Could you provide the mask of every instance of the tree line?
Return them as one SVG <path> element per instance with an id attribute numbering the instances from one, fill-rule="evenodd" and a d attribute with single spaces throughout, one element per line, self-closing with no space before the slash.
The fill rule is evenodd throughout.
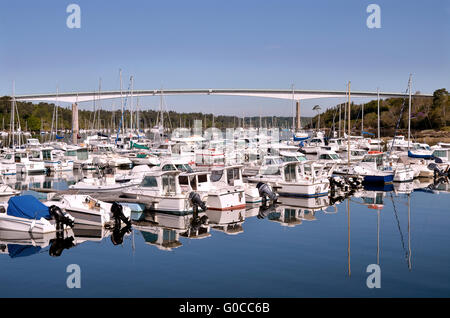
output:
<path id="1" fill-rule="evenodd" d="M 416 97 L 412 94 L 411 117 L 411 129 L 416 131 L 432 129 L 437 130 L 449 130 L 450 122 L 450 103 L 449 92 L 444 88 L 435 90 L 432 97 Z M 408 125 L 408 97 L 404 98 L 391 98 L 380 100 L 380 123 L 381 133 L 391 131 L 395 128 L 403 106 L 403 111 L 399 129 L 407 129 Z M 377 108 L 377 100 L 373 100 L 367 103 L 359 104 L 351 103 L 351 130 L 357 132 L 361 130 L 363 120 L 365 131 L 376 132 L 378 123 Z M 342 104 L 329 108 L 320 114 L 320 124 L 319 121 L 319 114 L 314 116 L 308 128 L 317 128 L 319 124 L 321 128 L 326 128 L 333 129 L 333 124 L 336 131 L 339 129 L 339 109 L 341 105 L 341 125 L 344 126 L 344 116 L 346 104 Z M 364 118 L 362 115 L 363 105 L 364 107 Z M 347 129 L 348 122 L 346 122 L 345 129 Z"/>
<path id="2" fill-rule="evenodd" d="M 257 116 L 243 118 L 236 116 L 214 115 L 210 113 L 193 112 L 183 113 L 172 111 L 166 111 L 163 116 L 164 118 L 164 126 L 172 129 L 180 127 L 193 127 L 195 120 L 202 120 L 202 124 L 206 129 L 213 126 L 220 129 L 242 127 L 267 127 L 292 128 L 292 117 L 268 116 L 261 117 Z M 16 101 L 17 110 L 18 110 L 21 129 L 36 133 L 40 131 L 50 131 L 52 127 L 52 119 L 55 126 L 54 116 L 55 104 L 43 102 L 37 103 Z M 105 106 L 104 108 L 95 112 L 91 110 L 79 109 L 79 129 L 96 129 L 116 131 L 120 125 L 121 119 L 121 110 L 112 111 L 107 109 L 112 107 Z M 150 128 L 160 123 L 160 111 L 146 109 L 148 110 L 140 110 L 138 117 L 136 112 L 133 113 L 134 128 L 139 120 L 139 129 Z M 2 130 L 10 130 L 11 108 L 11 97 L 4 96 L 0 98 L 0 124 Z M 67 107 L 58 106 L 58 130 L 72 130 L 72 113 L 71 106 Z M 131 117 L 131 112 L 127 110 L 124 113 L 124 126 L 129 128 Z M 302 125 L 310 125 L 311 117 L 302 117 Z M 141 109 L 150 108 L 140 106 Z M 18 127 L 16 117 L 16 128 Z"/>

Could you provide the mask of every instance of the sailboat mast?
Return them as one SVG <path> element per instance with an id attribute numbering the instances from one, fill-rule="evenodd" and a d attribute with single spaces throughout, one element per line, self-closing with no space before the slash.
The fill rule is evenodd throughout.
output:
<path id="1" fill-rule="evenodd" d="M 122 135 L 124 132 L 124 123 L 123 119 L 124 115 L 124 109 L 123 92 L 123 88 L 122 75 L 122 71 L 120 68 L 120 87 L 121 105 L 121 127 L 119 127 L 119 129 L 121 128 L 122 130 Z"/>
<path id="2" fill-rule="evenodd" d="M 294 133 L 295 131 L 295 101 L 294 84 L 293 85 L 292 83 L 292 107 L 293 111 L 292 120 L 292 129 Z"/>
<path id="3" fill-rule="evenodd" d="M 408 86 L 409 86 L 408 91 L 409 89 L 409 103 L 408 120 L 408 152 L 410 149 L 410 143 L 411 125 L 411 96 L 412 78 L 412 74 L 410 74 Z"/>
<path id="4" fill-rule="evenodd" d="M 361 129 L 361 136 L 364 136 L 364 103 L 363 101 L 361 108 L 362 106 L 362 114 Z"/>
<path id="5" fill-rule="evenodd" d="M 55 109 L 56 115 L 55 114 L 56 123 L 55 136 L 55 140 L 57 139 L 58 131 L 58 105 L 59 107 L 58 101 L 59 91 L 59 87 L 57 86 L 56 103 Z"/>
<path id="6" fill-rule="evenodd" d="M 380 105 L 379 92 L 379 88 L 377 88 L 377 120 L 378 128 L 377 126 L 378 133 L 378 137 L 379 151 L 381 151 L 381 147 L 380 130 Z"/>
<path id="7" fill-rule="evenodd" d="M 100 96 L 101 92 L 102 79 L 100 77 L 99 79 L 99 83 L 98 100 L 98 113 L 97 117 L 98 123 L 98 129 L 100 132 L 101 124 L 100 116 L 101 112 L 101 100 Z"/>
<path id="8" fill-rule="evenodd" d="M 348 129 L 347 142 L 348 150 L 347 148 L 348 164 L 348 173 L 350 170 L 350 139 L 351 125 L 350 121 L 351 107 L 350 98 L 351 100 L 350 86 L 351 88 L 351 83 L 349 80 L 348 85 Z"/>
<path id="9" fill-rule="evenodd" d="M 130 77 L 131 85 L 131 89 L 130 112 L 130 133 L 132 133 L 133 129 L 133 97 L 134 81 L 134 77 L 132 76 Z"/>
<path id="10" fill-rule="evenodd" d="M 339 104 L 339 138 L 341 138 L 341 112 L 342 104 Z"/>
<path id="11" fill-rule="evenodd" d="M 12 124 L 11 129 L 12 142 L 14 151 L 15 151 L 15 81 L 13 81 L 13 94 L 12 103 L 11 120 Z"/>

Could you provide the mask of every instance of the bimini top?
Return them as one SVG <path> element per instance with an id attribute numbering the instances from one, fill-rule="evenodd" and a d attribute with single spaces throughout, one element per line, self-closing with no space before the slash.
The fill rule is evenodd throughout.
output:
<path id="1" fill-rule="evenodd" d="M 14 216 L 22 218 L 39 220 L 41 218 L 50 219 L 49 208 L 46 206 L 33 196 L 29 195 L 22 195 L 24 196 L 11 197 L 8 202 L 7 215 Z"/>

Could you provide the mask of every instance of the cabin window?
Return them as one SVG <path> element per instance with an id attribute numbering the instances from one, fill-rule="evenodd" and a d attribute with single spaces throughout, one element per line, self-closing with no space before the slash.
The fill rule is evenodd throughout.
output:
<path id="1" fill-rule="evenodd" d="M 176 191 L 176 187 L 175 176 L 173 175 L 164 175 L 162 176 L 162 180 L 163 190 L 164 194 L 175 193 Z"/>
<path id="2" fill-rule="evenodd" d="M 31 154 L 31 158 L 34 159 L 39 159 L 40 157 L 40 152 L 38 151 L 32 151 Z"/>
<path id="3" fill-rule="evenodd" d="M 15 161 L 16 163 L 20 163 L 21 162 L 21 158 L 20 154 L 16 154 L 15 157 Z"/>
<path id="4" fill-rule="evenodd" d="M 223 170 L 213 170 L 211 174 L 211 177 L 210 178 L 212 182 L 216 182 L 220 180 L 221 179 L 223 174 Z"/>
<path id="5" fill-rule="evenodd" d="M 142 187 L 157 187 L 157 181 L 155 177 L 150 176 L 146 176 L 143 180 L 141 184 Z"/>
<path id="6" fill-rule="evenodd" d="M 299 162 L 306 161 L 307 161 L 307 158 L 304 156 L 298 156 L 297 159 Z"/>
<path id="7" fill-rule="evenodd" d="M 227 169 L 227 174 L 228 184 L 230 185 L 234 185 L 234 180 L 239 180 L 240 178 L 240 169 L 238 168 L 233 168 L 231 169 Z"/>
<path id="8" fill-rule="evenodd" d="M 286 157 L 283 157 L 283 161 L 286 162 L 292 162 L 297 161 L 295 157 L 288 156 L 284 156 Z"/>
<path id="9" fill-rule="evenodd" d="M 76 151 L 66 151 L 65 155 L 67 156 L 74 157 L 76 156 Z"/>
<path id="10" fill-rule="evenodd" d="M 326 154 L 321 154 L 319 157 L 319 159 L 324 160 L 326 160 L 330 159 L 328 155 Z"/>
<path id="11" fill-rule="evenodd" d="M 191 187 L 193 190 L 197 190 L 197 179 L 195 175 L 193 176 L 191 176 L 190 179 L 190 183 Z"/>
<path id="12" fill-rule="evenodd" d="M 198 175 L 198 181 L 199 183 L 203 183 L 208 181 L 207 175 L 205 174 L 200 174 L 202 175 Z"/>
<path id="13" fill-rule="evenodd" d="M 44 150 L 42 151 L 43 157 L 43 159 L 46 160 L 51 160 L 51 150 Z"/>
<path id="14" fill-rule="evenodd" d="M 181 176 L 180 175 L 179 180 L 180 185 L 187 185 L 189 184 L 188 179 L 188 177 L 186 176 Z"/>
<path id="15" fill-rule="evenodd" d="M 292 164 L 288 164 L 290 165 L 285 166 L 284 170 L 285 174 L 285 180 L 289 182 L 291 181 L 295 181 L 296 180 L 296 176 L 295 165 Z"/>
<path id="16" fill-rule="evenodd" d="M 166 165 L 164 165 L 162 169 L 162 171 L 173 171 L 177 170 L 174 165 L 170 164 Z"/>
<path id="17" fill-rule="evenodd" d="M 433 156 L 442 158 L 445 157 L 446 157 L 446 151 L 442 150 L 436 150 L 433 152 Z"/>
<path id="18" fill-rule="evenodd" d="M 77 152 L 77 159 L 80 160 L 87 160 L 88 158 L 88 153 L 87 149 L 79 149 Z"/>

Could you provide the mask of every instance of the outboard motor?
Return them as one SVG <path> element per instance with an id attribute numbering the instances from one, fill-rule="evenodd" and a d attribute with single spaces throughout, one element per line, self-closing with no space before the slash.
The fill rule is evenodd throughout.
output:
<path id="1" fill-rule="evenodd" d="M 205 202 L 202 201 L 199 194 L 195 192 L 191 192 L 189 195 L 189 200 L 192 205 L 193 205 L 195 211 L 199 206 L 202 210 L 202 211 L 206 211 L 207 207 L 205 203 Z"/>
<path id="2" fill-rule="evenodd" d="M 126 234 L 131 232 L 132 231 L 131 227 L 131 223 L 127 224 L 125 227 L 121 228 L 120 219 L 119 222 L 116 222 L 112 233 L 111 236 L 111 240 L 114 246 L 115 245 L 119 245 L 123 243 L 123 239 L 125 235 Z"/>
<path id="3" fill-rule="evenodd" d="M 64 235 L 60 232 L 56 234 L 56 238 L 50 241 L 51 245 L 49 251 L 49 255 L 53 257 L 59 257 L 65 249 L 69 249 L 75 246 L 74 241 L 74 237 L 72 236 L 65 238 L 64 239 Z"/>
<path id="4" fill-rule="evenodd" d="M 206 225 L 208 222 L 208 217 L 205 215 L 201 217 L 198 217 L 198 215 L 192 218 L 190 223 L 192 230 L 196 231 L 199 228 L 203 225 Z"/>
<path id="5" fill-rule="evenodd" d="M 64 214 L 60 208 L 55 205 L 53 205 L 49 207 L 49 212 L 51 216 L 56 222 L 56 229 L 58 230 L 62 230 L 64 225 L 66 225 L 72 228 L 74 225 L 74 220 L 73 220 Z"/>
<path id="6" fill-rule="evenodd" d="M 259 192 L 259 194 L 263 199 L 264 202 L 270 200 L 274 202 L 276 201 L 278 197 L 277 195 L 268 184 L 261 182 L 259 182 L 256 186 Z"/>
<path id="7" fill-rule="evenodd" d="M 128 226 L 126 227 L 131 227 L 131 222 L 128 218 L 127 219 L 123 213 L 123 206 L 116 202 L 113 202 L 111 208 L 111 213 L 112 213 L 115 220 L 115 225 L 119 225 L 119 228 L 122 220 L 126 225 Z"/>
<path id="8" fill-rule="evenodd" d="M 258 219 L 264 219 L 272 212 L 276 212 L 276 207 L 273 205 L 275 204 L 268 205 L 270 206 L 264 205 L 260 206 L 258 215 L 257 216 Z"/>

